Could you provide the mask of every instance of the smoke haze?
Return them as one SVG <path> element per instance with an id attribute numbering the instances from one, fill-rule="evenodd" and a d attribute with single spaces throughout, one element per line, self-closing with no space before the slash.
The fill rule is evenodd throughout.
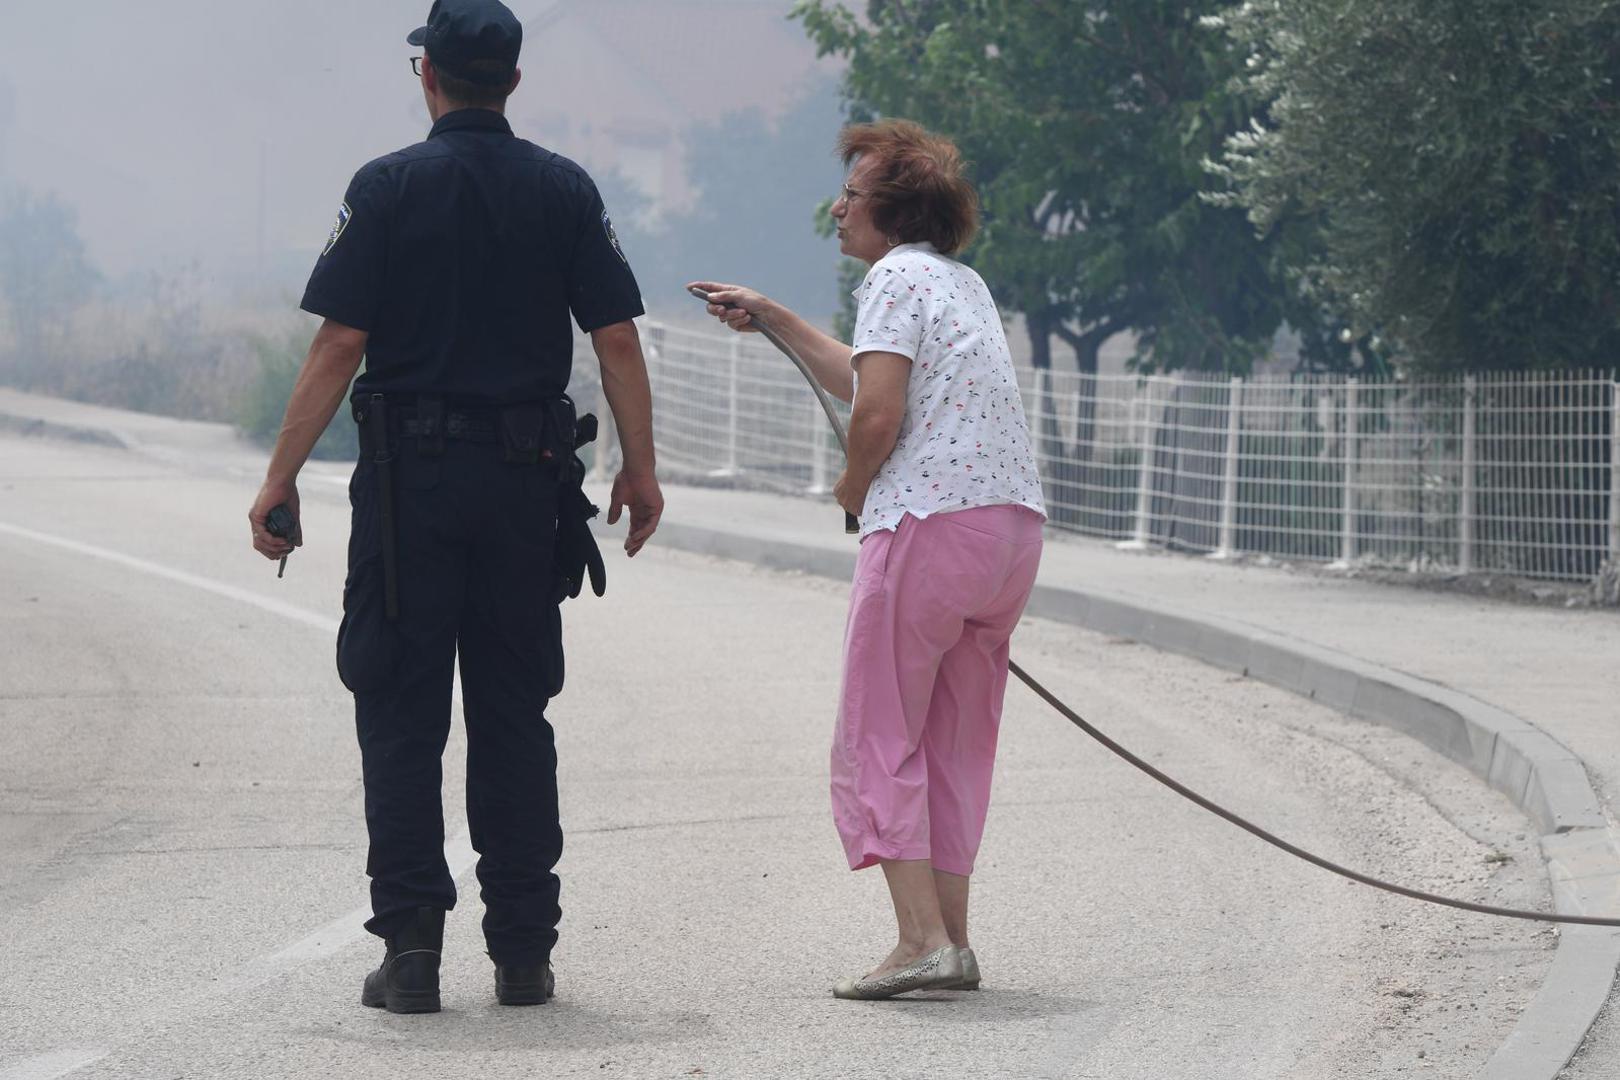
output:
<path id="1" fill-rule="evenodd" d="M 88 259 L 113 285 L 143 273 L 189 267 L 211 302 L 294 302 L 350 176 L 364 161 L 423 138 L 429 124 L 403 36 L 426 18 L 427 0 L 280 0 L 270 5 L 201 0 L 83 0 L 75 4 L 10 4 L 0 45 L 0 188 L 52 195 L 75 214 Z M 784 0 L 717 4 L 706 0 L 602 0 L 556 3 L 533 1 L 512 5 L 525 24 L 524 78 L 508 109 L 517 133 L 581 161 L 600 181 L 612 210 L 644 247 L 678 243 L 678 250 L 629 250 L 633 262 L 670 266 L 692 276 L 751 276 L 765 288 L 775 281 L 812 312 L 832 311 L 836 248 L 809 235 L 814 201 L 837 190 L 839 171 L 828 150 L 839 120 L 834 67 L 816 58 Z M 710 230 L 678 227 L 728 182 L 690 157 L 694 137 L 710 147 L 736 134 L 723 160 L 773 159 L 797 184 L 766 184 L 740 213 L 770 222 L 785 247 L 744 261 L 724 254 L 724 217 Z M 643 283 L 654 310 L 668 304 Z"/>

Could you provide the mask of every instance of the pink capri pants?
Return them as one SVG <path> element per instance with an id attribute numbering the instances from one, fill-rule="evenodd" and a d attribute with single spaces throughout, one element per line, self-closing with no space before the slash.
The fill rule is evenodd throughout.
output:
<path id="1" fill-rule="evenodd" d="M 1031 509 L 1005 504 L 903 519 L 897 530 L 871 533 L 860 546 L 846 631 L 843 684 L 831 759 L 831 790 L 834 818 L 852 870 L 884 860 L 930 860 L 935 869 L 970 876 L 985 826 L 1009 657 L 1009 640 L 1032 590 L 1041 552 L 1043 516 Z"/>

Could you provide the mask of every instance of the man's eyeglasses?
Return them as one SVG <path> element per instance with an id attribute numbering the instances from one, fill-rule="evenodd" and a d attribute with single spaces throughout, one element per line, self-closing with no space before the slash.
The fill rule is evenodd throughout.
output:
<path id="1" fill-rule="evenodd" d="M 419 78 L 422 74 L 422 65 L 423 56 L 414 56 L 410 58 L 410 63 L 413 73 Z"/>

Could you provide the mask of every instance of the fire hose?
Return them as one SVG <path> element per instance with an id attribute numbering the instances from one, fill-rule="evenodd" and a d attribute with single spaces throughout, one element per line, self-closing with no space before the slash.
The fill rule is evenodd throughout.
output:
<path id="1" fill-rule="evenodd" d="M 1113 740 L 1062 701 L 1014 661 L 1009 661 L 1009 671 L 1070 722 L 1111 752 L 1186 799 L 1289 854 L 1342 877 L 1381 890 L 1425 902 L 1493 916 L 1554 923 L 1620 927 L 1620 918 L 1564 914 L 1499 907 L 1448 897 L 1388 882 L 1340 865 L 1286 841 L 1187 787 Z M 846 432 L 828 394 L 796 351 L 759 316 L 750 312 L 750 325 L 791 361 L 808 382 L 815 393 L 846 457 L 848 450 Z M 688 290 L 698 299 L 712 304 L 707 293 L 695 287 Z M 856 519 L 846 513 L 846 531 L 859 531 L 850 525 Z"/>

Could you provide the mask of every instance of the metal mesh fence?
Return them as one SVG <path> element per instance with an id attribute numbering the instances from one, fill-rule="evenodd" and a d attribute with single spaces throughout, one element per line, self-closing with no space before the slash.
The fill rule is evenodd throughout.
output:
<path id="1" fill-rule="evenodd" d="M 1547 579 L 1588 580 L 1620 561 L 1620 384 L 1613 373 L 1502 373 L 1445 380 L 1366 382 L 1332 375 L 1250 380 L 1193 374 L 1096 376 L 1026 369 L 1018 371 L 1053 526 L 1136 545 L 1159 545 L 1218 556 L 1247 555 L 1456 573 L 1487 571 Z M 654 396 L 660 468 L 675 479 L 825 497 L 841 465 L 835 440 L 799 372 L 758 336 L 694 332 L 647 320 L 642 331 Z M 581 343 L 571 392 L 583 409 L 601 409 L 598 372 L 587 343 Z M 613 452 L 610 439 L 597 454 L 604 474 Z"/>

